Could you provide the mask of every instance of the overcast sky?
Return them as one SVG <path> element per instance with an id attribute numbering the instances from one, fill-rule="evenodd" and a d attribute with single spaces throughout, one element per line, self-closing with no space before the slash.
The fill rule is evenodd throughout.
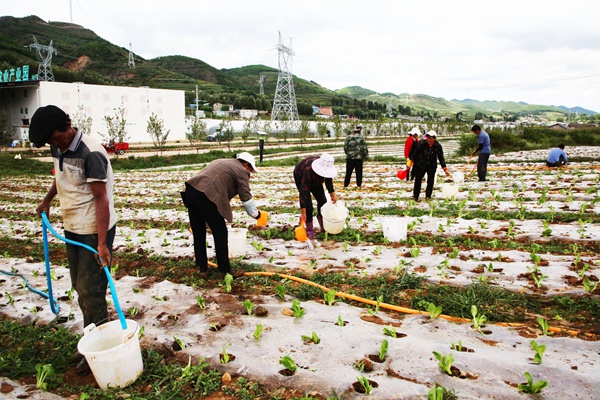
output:
<path id="1" fill-rule="evenodd" d="M 514 0 L 492 1 L 460 0 L 421 0 L 417 1 L 385 0 L 310 0 L 300 1 L 278 0 L 183 1 L 49 0 L 39 1 L 3 0 L 0 14 L 20 17 L 35 15 L 47 21 L 72 21 L 87 28 L 114 44 L 128 48 L 131 40 L 133 52 L 147 59 L 168 55 L 183 55 L 197 58 L 219 69 L 261 64 L 278 68 L 277 47 L 279 30 L 287 46 L 292 39 L 294 74 L 333 90 L 354 85 L 380 92 L 423 94 L 451 99 L 523 101 L 532 104 L 580 106 L 600 113 L 600 0 Z"/>

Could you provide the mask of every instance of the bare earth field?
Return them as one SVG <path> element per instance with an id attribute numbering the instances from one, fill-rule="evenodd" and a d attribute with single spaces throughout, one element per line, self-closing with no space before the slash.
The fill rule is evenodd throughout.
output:
<path id="1" fill-rule="evenodd" d="M 486 183 L 478 183 L 473 175 L 467 177 L 453 198 L 441 198 L 441 184 L 452 184 L 439 175 L 433 201 L 412 202 L 412 185 L 396 178 L 397 165 L 366 162 L 363 188 L 342 189 L 343 164 L 339 163 L 336 191 L 351 212 L 344 231 L 337 235 L 321 235 L 311 243 L 293 240 L 293 229 L 300 215 L 291 167 L 265 167 L 252 177 L 251 186 L 259 209 L 270 211 L 269 226 L 260 228 L 244 213 L 238 198 L 234 199 L 234 227 L 249 228 L 242 253 L 235 262 L 247 271 L 264 271 L 285 275 L 322 276 L 321 284 L 342 293 L 359 293 L 359 279 L 382 279 L 382 287 L 413 277 L 425 279 L 422 287 L 370 295 L 370 304 L 338 298 L 330 306 L 318 288 L 313 296 L 304 294 L 300 301 L 304 316 L 292 316 L 292 303 L 304 286 L 280 276 L 268 277 L 251 274 L 235 279 L 229 293 L 215 273 L 210 286 L 195 284 L 189 268 L 177 269 L 177 262 L 193 260 L 192 236 L 187 227 L 187 215 L 178 194 L 194 170 L 149 170 L 116 174 L 115 202 L 119 215 L 115 245 L 115 284 L 124 313 L 143 327 L 141 346 L 168 349 L 181 361 L 205 359 L 217 370 L 252 379 L 266 386 L 294 388 L 320 398 L 424 399 L 434 383 L 455 391 L 459 399 L 530 398 L 517 388 L 528 371 L 535 381 L 544 380 L 549 383 L 540 396 L 545 399 L 600 399 L 600 325 L 596 314 L 553 315 L 545 320 L 557 333 L 544 335 L 537 321 L 537 312 L 525 311 L 524 322 L 511 327 L 496 320 L 473 327 L 471 323 L 432 317 L 423 303 L 415 315 L 394 311 L 389 306 L 410 306 L 411 298 L 429 286 L 454 288 L 486 285 L 543 300 L 558 296 L 570 297 L 575 305 L 583 299 L 599 301 L 600 242 L 600 161 L 571 164 L 561 169 L 549 169 L 531 161 L 544 158 L 546 151 L 504 154 L 492 157 Z M 50 175 L 32 179 L 4 178 L 0 191 L 1 233 L 19 244 L 30 240 L 41 249 L 41 222 L 33 212 L 52 181 Z M 23 287 L 21 278 L 0 275 L 0 314 L 19 320 L 50 322 L 55 319 L 46 300 Z M 69 300 L 70 280 L 64 256 L 51 253 L 56 279 L 53 284 L 69 329 L 82 332 L 82 319 L 76 300 Z M 44 260 L 24 254 L 22 258 L 0 257 L 0 269 L 26 275 L 33 287 L 46 289 Z M 382 233 L 382 225 L 390 223 L 408 231 L 408 239 L 390 243 Z M 442 372 L 432 352 L 454 355 L 455 377 Z M 361 394 L 352 386 L 362 374 L 376 384 L 372 396 Z M 291 376 L 282 375 L 281 357 L 289 355 L 300 368 Z M 599 148 L 568 148 L 569 156 L 598 157 Z M 546 346 L 542 364 L 533 363 L 532 339 Z M 162 276 L 148 276 L 147 269 L 152 260 L 163 260 Z M 451 172 L 460 171 L 468 175 L 473 165 L 449 165 Z M 226 365 L 219 361 L 223 348 L 236 357 Z M 373 359 L 371 372 L 357 370 L 356 364 Z M 383 361 L 377 359 L 382 342 L 387 339 L 389 348 Z M 50 398 L 51 394 L 28 391 L 30 398 Z M 301 337 L 315 332 L 321 340 L 318 344 Z M 175 337 L 186 345 L 183 350 L 172 350 Z M 248 315 L 243 300 L 254 302 L 253 315 Z M 130 262 L 134 254 L 143 254 L 147 261 Z M 62 233 L 59 217 L 51 218 L 54 227 Z M 264 328 L 259 340 L 254 335 L 258 324 Z M 207 241 L 210 256 L 214 254 L 211 235 Z M 397 338 L 384 334 L 392 328 L 397 332 Z M 472 351 L 456 351 L 459 343 Z M 468 311 L 477 302 L 461 305 Z M 279 285 L 284 288 L 279 296 L 274 288 Z M 14 398 L 16 391 L 0 397 Z M 385 155 L 390 149 L 373 150 Z M 259 305 L 265 315 L 256 316 Z M 473 318 L 467 311 L 461 318 Z M 519 309 L 519 304 L 503 305 Z M 198 296 L 206 301 L 203 309 Z"/>

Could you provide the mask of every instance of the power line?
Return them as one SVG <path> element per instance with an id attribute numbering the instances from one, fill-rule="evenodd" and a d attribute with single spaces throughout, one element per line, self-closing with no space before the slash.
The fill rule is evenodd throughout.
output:
<path id="1" fill-rule="evenodd" d="M 502 88 L 523 86 L 534 85 L 544 83 L 549 83 L 565 81 L 573 80 L 582 79 L 600 76 L 600 72 L 595 74 L 587 75 L 565 78 L 558 78 L 554 79 L 531 82 L 510 84 L 504 85 L 484 87 L 468 89 L 461 89 L 467 91 L 474 91 L 494 89 Z"/>

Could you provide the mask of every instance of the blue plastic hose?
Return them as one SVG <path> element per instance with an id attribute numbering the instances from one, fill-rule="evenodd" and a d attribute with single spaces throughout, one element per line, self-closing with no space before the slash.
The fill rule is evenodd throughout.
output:
<path id="1" fill-rule="evenodd" d="M 102 260 L 98 254 L 97 250 L 85 244 L 65 238 L 56 232 L 52 227 L 47 217 L 45 212 L 41 212 L 42 222 L 42 228 L 44 247 L 44 251 L 46 266 L 46 271 L 48 287 L 48 296 L 51 308 L 54 314 L 58 314 L 59 307 L 57 303 L 55 307 L 55 301 L 52 296 L 52 286 L 51 282 L 49 261 L 48 242 L 46 229 L 50 230 L 53 235 L 59 239 L 69 244 L 85 248 L 98 256 L 101 264 L 103 264 Z M 123 330 L 127 330 L 127 324 L 120 305 L 115 286 L 107 266 L 102 267 L 106 274 L 114 304 Z"/>

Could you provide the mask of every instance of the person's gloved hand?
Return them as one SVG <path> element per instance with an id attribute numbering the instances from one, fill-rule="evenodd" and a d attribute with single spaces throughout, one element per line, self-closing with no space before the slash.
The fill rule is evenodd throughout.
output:
<path id="1" fill-rule="evenodd" d="M 258 210 L 258 216 L 256 217 L 257 221 L 257 226 L 266 226 L 268 221 L 268 214 L 267 212 Z"/>

